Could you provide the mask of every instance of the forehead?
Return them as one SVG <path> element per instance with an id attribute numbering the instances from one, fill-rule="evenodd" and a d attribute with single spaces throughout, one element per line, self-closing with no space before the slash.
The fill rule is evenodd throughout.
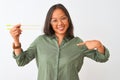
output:
<path id="1" fill-rule="evenodd" d="M 57 17 L 66 16 L 64 11 L 61 9 L 58 8 L 54 10 L 52 16 L 53 17 Z"/>

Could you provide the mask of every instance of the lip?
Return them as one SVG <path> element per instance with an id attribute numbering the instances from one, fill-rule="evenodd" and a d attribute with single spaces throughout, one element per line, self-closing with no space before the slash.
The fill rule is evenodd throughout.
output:
<path id="1" fill-rule="evenodd" d="M 62 31 L 63 29 L 64 31 L 64 27 L 58 27 L 58 30 Z"/>

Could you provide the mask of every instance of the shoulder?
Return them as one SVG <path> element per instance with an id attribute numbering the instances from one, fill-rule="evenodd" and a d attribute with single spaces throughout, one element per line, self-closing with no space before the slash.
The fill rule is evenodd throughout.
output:
<path id="1" fill-rule="evenodd" d="M 43 34 L 44 35 L 38 35 L 40 36 L 36 37 L 35 41 L 40 40 L 47 38 L 49 38 L 47 36 Z"/>
<path id="2" fill-rule="evenodd" d="M 83 42 L 83 40 L 79 37 L 75 36 L 77 37 L 72 38 L 78 41 L 79 42 Z"/>
<path id="3" fill-rule="evenodd" d="M 43 43 L 48 37 L 45 35 L 41 35 L 37 36 L 31 44 L 33 45 L 37 45 Z"/>

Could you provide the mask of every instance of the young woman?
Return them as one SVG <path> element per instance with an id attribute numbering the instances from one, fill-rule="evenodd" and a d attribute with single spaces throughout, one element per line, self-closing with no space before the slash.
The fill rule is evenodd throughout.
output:
<path id="1" fill-rule="evenodd" d="M 74 37 L 73 30 L 73 25 L 69 14 L 66 8 L 61 4 L 54 4 L 49 10 L 47 14 L 44 26 L 44 33 L 43 35 L 39 35 L 32 43 L 26 51 L 23 51 L 21 47 L 21 44 L 19 38 L 22 32 L 20 28 L 22 26 L 19 24 L 15 25 L 10 31 L 10 33 L 13 38 L 14 42 L 13 41 L 14 58 L 16 59 L 18 66 L 23 66 L 27 64 L 32 60 L 35 58 L 37 63 L 38 71 L 38 80 L 79 80 L 78 72 L 79 72 L 83 64 L 84 58 L 84 57 L 88 57 L 98 62 L 105 62 L 108 60 L 109 56 L 109 52 L 101 42 L 97 40 L 92 40 L 84 42 L 78 37 Z"/>

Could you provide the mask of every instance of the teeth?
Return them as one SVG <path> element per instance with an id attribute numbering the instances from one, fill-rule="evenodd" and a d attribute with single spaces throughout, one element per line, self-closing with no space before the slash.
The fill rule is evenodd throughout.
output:
<path id="1" fill-rule="evenodd" d="M 59 30 L 63 30 L 65 28 L 63 27 L 58 27 Z"/>

